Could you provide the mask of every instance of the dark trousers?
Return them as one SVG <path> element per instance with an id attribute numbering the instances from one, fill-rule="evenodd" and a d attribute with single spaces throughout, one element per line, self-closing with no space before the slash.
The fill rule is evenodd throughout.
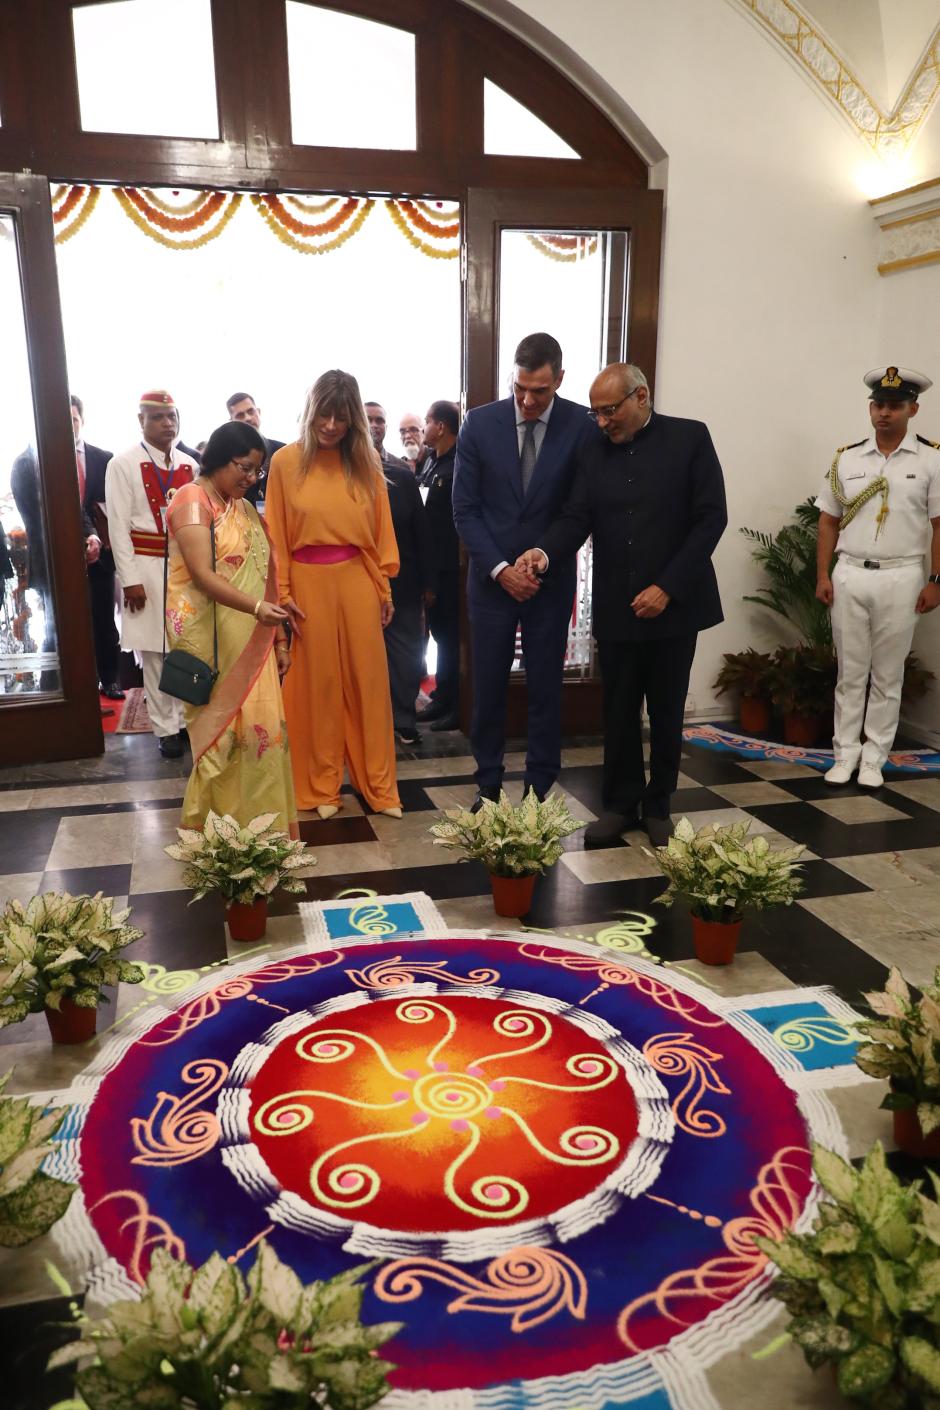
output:
<path id="1" fill-rule="evenodd" d="M 641 642 L 597 641 L 604 700 L 604 741 L 603 804 L 605 809 L 628 817 L 641 809 L 644 816 L 667 818 L 679 771 L 684 710 L 698 633 Z M 645 698 L 650 725 L 649 779 L 645 773 L 641 729 L 641 710 Z"/>
<path id="2" fill-rule="evenodd" d="M 107 686 L 119 681 L 120 640 L 115 621 L 115 570 L 111 553 L 105 550 L 97 563 L 88 565 L 88 577 L 94 645 L 98 679 L 102 686 Z"/>
<path id="3" fill-rule="evenodd" d="M 416 700 L 421 684 L 424 645 L 422 607 L 420 600 L 396 604 L 392 622 L 385 628 L 384 635 L 388 664 L 394 728 L 403 732 L 413 731 L 415 727 Z"/>
<path id="4" fill-rule="evenodd" d="M 437 648 L 436 683 L 430 699 L 450 712 L 457 710 L 459 692 L 459 570 L 441 572 L 434 604 L 427 611 L 427 623 Z"/>
<path id="5" fill-rule="evenodd" d="M 514 655 L 517 623 L 521 625 L 521 639 L 525 662 L 528 703 L 528 734 L 524 784 L 543 794 L 554 784 L 560 770 L 561 704 L 563 665 L 571 605 L 571 594 L 546 585 L 528 602 L 518 603 L 496 584 L 479 584 L 471 578 L 467 583 L 473 658 L 473 703 L 471 742 L 477 765 L 475 777 L 479 788 L 501 787 L 505 746 L 505 721 L 510 672 Z"/>

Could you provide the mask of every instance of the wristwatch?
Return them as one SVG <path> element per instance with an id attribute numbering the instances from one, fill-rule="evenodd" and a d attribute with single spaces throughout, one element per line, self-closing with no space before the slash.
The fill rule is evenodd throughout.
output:
<path id="1" fill-rule="evenodd" d="M 940 573 L 935 574 L 930 574 L 928 577 L 928 582 L 933 584 L 940 585 Z"/>

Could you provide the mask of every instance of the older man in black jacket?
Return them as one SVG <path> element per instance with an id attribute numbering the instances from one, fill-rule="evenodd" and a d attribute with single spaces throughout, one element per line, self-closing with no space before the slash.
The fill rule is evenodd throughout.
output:
<path id="1" fill-rule="evenodd" d="M 677 782 L 685 701 L 698 632 L 720 622 L 723 615 L 711 556 L 728 522 L 723 475 L 706 425 L 653 412 L 647 380 L 638 366 L 612 363 L 593 381 L 590 394 L 592 414 L 606 436 L 583 446 L 575 482 L 566 505 L 535 548 L 522 555 L 516 564 L 530 573 L 551 573 L 551 561 L 565 560 L 593 533 L 593 633 L 597 640 L 604 695 L 603 814 L 585 832 L 585 846 L 610 846 L 641 820 L 654 844 L 662 845 L 671 834 L 670 803 Z M 640 715 L 644 697 L 650 722 L 649 779 L 644 770 Z"/>

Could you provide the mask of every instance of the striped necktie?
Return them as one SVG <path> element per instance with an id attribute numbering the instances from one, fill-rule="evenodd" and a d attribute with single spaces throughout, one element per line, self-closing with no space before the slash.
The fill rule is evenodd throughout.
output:
<path id="1" fill-rule="evenodd" d="M 525 422 L 523 441 L 520 457 L 520 463 L 523 493 L 526 494 L 534 472 L 537 456 L 535 437 L 536 421 Z"/>

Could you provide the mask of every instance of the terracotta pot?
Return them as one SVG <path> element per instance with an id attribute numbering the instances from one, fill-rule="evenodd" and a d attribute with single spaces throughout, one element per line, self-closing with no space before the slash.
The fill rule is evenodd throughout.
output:
<path id="1" fill-rule="evenodd" d="M 518 918 L 528 913 L 531 908 L 536 874 L 513 877 L 504 877 L 490 874 L 495 911 L 498 916 Z"/>
<path id="2" fill-rule="evenodd" d="M 58 1011 L 48 1007 L 44 1008 L 53 1043 L 71 1045 L 84 1043 L 96 1034 L 97 1008 L 87 1008 L 78 1006 L 70 999 L 64 998 Z"/>
<path id="3" fill-rule="evenodd" d="M 226 917 L 231 938 L 236 941 L 256 941 L 266 934 L 267 908 L 267 897 L 263 896 L 248 904 L 233 902 L 226 908 Z"/>
<path id="4" fill-rule="evenodd" d="M 692 914 L 693 943 L 696 957 L 700 962 L 711 965 L 726 965 L 733 961 L 737 947 L 742 921 L 724 922 L 708 921 Z"/>
<path id="5" fill-rule="evenodd" d="M 813 747 L 826 739 L 824 717 L 819 715 L 785 714 L 783 718 L 784 743 L 800 747 Z"/>
<path id="6" fill-rule="evenodd" d="M 906 1154 L 923 1159 L 933 1159 L 940 1158 L 940 1129 L 935 1130 L 926 1136 L 923 1135 L 917 1115 L 916 1107 L 892 1111 L 894 1138 L 897 1147 Z"/>
<path id="7" fill-rule="evenodd" d="M 771 723 L 771 707 L 769 702 L 761 697 L 741 695 L 739 702 L 739 719 L 742 732 L 753 734 L 764 734 L 769 731 Z"/>

